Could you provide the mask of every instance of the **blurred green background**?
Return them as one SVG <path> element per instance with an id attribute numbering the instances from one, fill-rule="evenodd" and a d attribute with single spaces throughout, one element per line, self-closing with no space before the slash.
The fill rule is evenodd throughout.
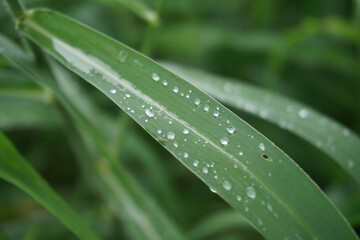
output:
<path id="1" fill-rule="evenodd" d="M 168 60 L 231 77 L 260 86 L 298 100 L 337 120 L 359 134 L 360 128 L 360 0 L 320 0 L 316 1 L 250 0 L 203 1 L 183 0 L 179 1 L 166 1 L 161 18 L 161 23 L 154 35 L 151 57 L 156 60 Z M 3 105 L 5 97 L 0 95 L 0 126 L 11 139 L 23 155 L 73 207 L 92 220 L 98 231 L 107 239 L 119 239 L 121 235 L 126 239 L 126 234 L 109 209 L 83 180 L 77 163 L 60 125 L 59 118 L 52 105 L 30 111 L 31 101 Z M 205 185 L 177 161 L 134 123 L 125 142 L 125 150 L 122 159 L 128 169 L 165 208 L 170 216 L 174 217 L 183 229 L 190 231 L 202 219 L 224 209 L 230 209 L 218 196 L 210 192 Z M 265 121 L 232 109 L 241 117 L 269 138 L 294 159 L 329 195 L 359 232 L 360 220 L 360 190 L 340 168 L 324 154 L 299 138 Z M 52 8 L 72 17 L 136 49 L 140 48 L 148 25 L 117 2 L 109 0 L 24 0 L 26 8 L 41 7 Z M 74 239 L 73 235 L 31 198 L 10 184 L 0 180 L 0 239 L 20 239 L 26 235 L 31 239 Z M 38 89 L 26 76 L 11 68 L 5 59 L 0 58 L 0 94 L 2 86 L 27 86 Z M 80 86 L 85 89 L 102 108 L 115 118 L 119 116 L 119 109 L 98 91 L 83 81 L 79 81 Z M 256 234 L 235 226 L 206 239 L 262 239 Z M 0 10 L 0 32 L 20 42 L 8 13 L 3 6 Z M 168 179 L 167 189 L 171 189 L 171 194 L 160 190 L 163 179 Z M 160 161 L 164 171 L 153 166 L 153 161 Z M 147 0 L 148 5 L 155 9 L 156 1 Z M 12 109 L 13 115 L 4 116 L 5 109 Z M 167 202 L 166 194 L 173 196 L 173 202 Z M 344 194 L 352 197 L 344 201 Z"/>

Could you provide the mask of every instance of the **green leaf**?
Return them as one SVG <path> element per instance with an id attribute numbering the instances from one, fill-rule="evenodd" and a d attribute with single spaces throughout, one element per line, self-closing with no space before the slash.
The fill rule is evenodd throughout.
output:
<path id="1" fill-rule="evenodd" d="M 322 192 L 293 161 L 270 141 L 219 103 L 185 81 L 139 53 L 62 15 L 49 10 L 35 10 L 29 10 L 19 24 L 20 31 L 70 69 L 75 72 L 100 90 L 126 112 L 189 169 L 207 184 L 232 206 L 240 211 L 257 230 L 268 239 L 300 238 L 335 239 L 357 239 L 356 235 L 344 218 Z"/>
<path id="2" fill-rule="evenodd" d="M 147 193 L 135 182 L 122 166 L 110 155 L 106 143 L 114 136 L 108 135 L 107 128 L 113 126 L 113 122 L 106 118 L 100 118 L 102 113 L 97 111 L 91 103 L 90 99 L 75 83 L 71 81 L 71 78 L 61 66 L 53 61 L 49 61 L 52 70 L 56 78 L 47 79 L 45 75 L 31 63 L 27 56 L 10 41 L 4 37 L 0 36 L 0 43 L 5 47 L 4 56 L 22 70 L 32 77 L 39 83 L 51 89 L 55 97 L 61 104 L 60 110 L 66 109 L 62 115 L 70 115 L 71 119 L 65 128 L 72 141 L 76 136 L 76 132 L 79 131 L 84 139 L 85 147 L 78 144 L 75 152 L 79 157 L 85 175 L 89 176 L 87 179 L 90 184 L 96 186 L 98 191 L 119 218 L 127 227 L 126 229 L 133 238 L 138 239 L 182 239 L 181 233 L 173 223 L 163 212 Z M 73 131 L 69 130 L 72 124 L 77 126 Z M 101 125 L 101 129 L 97 127 Z M 81 139 L 76 142 L 81 142 Z"/>
<path id="3" fill-rule="evenodd" d="M 90 239 L 100 239 L 78 214 L 77 214 L 55 193 L 44 179 L 23 159 L 11 143 L 5 136 L 4 134 L 0 132 L 0 177 L 9 182 L 15 185 L 30 195 L 46 208 L 68 227 L 73 232 L 81 239 L 87 240 Z"/>
<path id="4" fill-rule="evenodd" d="M 244 83 L 236 80 L 207 73 L 190 68 L 174 64 L 164 63 L 165 66 L 196 86 L 222 102 L 230 106 L 260 117 L 267 121 L 271 122 L 293 133 L 302 138 L 321 150 L 333 159 L 360 184 L 360 158 L 360 138 L 353 132 L 341 124 L 315 110 L 310 107 L 283 96 L 271 92 L 267 90 Z"/>

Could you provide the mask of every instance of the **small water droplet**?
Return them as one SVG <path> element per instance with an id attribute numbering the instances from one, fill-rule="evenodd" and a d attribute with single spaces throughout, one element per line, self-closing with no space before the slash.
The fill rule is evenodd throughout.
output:
<path id="1" fill-rule="evenodd" d="M 236 196 L 237 201 L 241 201 L 242 199 L 243 198 L 239 195 Z"/>
<path id="2" fill-rule="evenodd" d="M 194 101 L 194 104 L 198 106 L 199 106 L 201 102 L 200 99 L 196 98 Z"/>
<path id="3" fill-rule="evenodd" d="M 210 107 L 209 105 L 205 104 L 203 110 L 207 112 L 209 111 Z"/>
<path id="4" fill-rule="evenodd" d="M 145 112 L 146 115 L 151 118 L 154 117 L 154 114 L 150 109 L 146 109 Z"/>
<path id="5" fill-rule="evenodd" d="M 243 152 L 240 151 L 239 154 L 239 156 L 243 156 Z"/>
<path id="6" fill-rule="evenodd" d="M 114 94 L 118 91 L 116 89 L 112 89 L 111 88 L 110 93 Z"/>
<path id="7" fill-rule="evenodd" d="M 206 167 L 205 166 L 202 170 L 203 173 L 207 174 L 208 172 L 208 168 Z"/>
<path id="8" fill-rule="evenodd" d="M 167 138 L 171 140 L 173 140 L 175 137 L 175 133 L 171 131 L 170 130 L 167 134 Z"/>
<path id="9" fill-rule="evenodd" d="M 198 160 L 194 160 L 193 165 L 193 166 L 197 167 L 199 165 L 199 161 Z"/>
<path id="10" fill-rule="evenodd" d="M 231 134 L 233 134 L 236 130 L 237 129 L 233 126 L 229 126 L 227 129 L 227 132 Z"/>
<path id="11" fill-rule="evenodd" d="M 189 134 L 189 130 L 185 128 L 183 131 L 183 134 L 186 134 L 184 135 Z"/>
<path id="12" fill-rule="evenodd" d="M 189 154 L 186 152 L 184 152 L 183 156 L 185 157 L 183 158 L 188 158 Z"/>
<path id="13" fill-rule="evenodd" d="M 256 198 L 256 192 L 254 188 L 250 186 L 251 187 L 247 187 L 246 190 L 246 194 L 249 198 L 254 199 Z"/>
<path id="14" fill-rule="evenodd" d="M 223 184 L 223 188 L 228 191 L 231 190 L 232 186 L 232 184 L 230 182 L 226 181 L 224 181 Z"/>
<path id="15" fill-rule="evenodd" d="M 131 95 L 127 93 L 128 94 L 125 94 L 126 99 L 127 98 L 130 98 L 131 96 Z"/>
<path id="16" fill-rule="evenodd" d="M 159 81 L 160 79 L 159 75 L 157 73 L 153 73 L 152 75 L 152 79 L 155 81 Z"/>
<path id="17" fill-rule="evenodd" d="M 178 147 L 178 143 L 175 141 L 174 140 L 173 145 L 176 149 Z"/>
<path id="18" fill-rule="evenodd" d="M 229 141 L 227 137 L 224 137 L 220 139 L 220 143 L 223 145 L 227 145 Z"/>
<path id="19" fill-rule="evenodd" d="M 176 85 L 173 89 L 174 94 L 175 93 L 178 93 L 179 89 Z"/>
<path id="20" fill-rule="evenodd" d="M 161 128 L 160 130 L 159 128 L 157 131 L 158 134 L 161 134 L 162 132 Z"/>
<path id="21" fill-rule="evenodd" d="M 308 117 L 309 113 L 308 110 L 303 108 L 303 109 L 300 110 L 299 113 L 298 113 L 301 118 L 305 118 Z"/>
<path id="22" fill-rule="evenodd" d="M 169 85 L 167 84 L 169 83 L 165 80 L 161 83 L 165 86 Z"/>
<path id="23" fill-rule="evenodd" d="M 260 142 L 259 147 L 262 151 L 265 151 L 265 145 L 262 143 L 261 144 Z"/>

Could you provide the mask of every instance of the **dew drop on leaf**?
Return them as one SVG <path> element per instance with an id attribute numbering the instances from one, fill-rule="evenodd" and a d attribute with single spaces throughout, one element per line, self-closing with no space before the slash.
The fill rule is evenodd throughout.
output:
<path id="1" fill-rule="evenodd" d="M 227 132 L 231 134 L 233 134 L 236 130 L 237 129 L 233 126 L 229 126 L 227 129 Z"/>
<path id="2" fill-rule="evenodd" d="M 160 79 L 159 75 L 157 73 L 153 73 L 152 75 L 152 79 L 155 81 L 159 81 Z"/>
<path id="3" fill-rule="evenodd" d="M 201 102 L 200 99 L 196 98 L 194 101 L 194 104 L 198 106 L 199 106 Z"/>
<path id="4" fill-rule="evenodd" d="M 175 133 L 171 131 L 170 130 L 167 134 L 167 138 L 171 140 L 173 140 L 175 137 Z"/>
<path id="5" fill-rule="evenodd" d="M 150 109 L 146 109 L 145 112 L 146 115 L 151 118 L 154 117 L 154 114 Z"/>
<path id="6" fill-rule="evenodd" d="M 260 142 L 259 147 L 262 151 L 265 151 L 265 145 L 262 143 L 261 144 Z"/>
<path id="7" fill-rule="evenodd" d="M 231 190 L 232 186 L 232 184 L 230 182 L 226 181 L 224 181 L 223 184 L 223 188 L 228 191 Z"/>
<path id="8" fill-rule="evenodd" d="M 110 93 L 114 94 L 118 91 L 116 89 L 112 89 L 111 88 Z"/>
<path id="9" fill-rule="evenodd" d="M 249 198 L 254 199 L 256 198 L 256 192 L 254 188 L 250 186 L 246 188 L 246 194 Z"/>
<path id="10" fill-rule="evenodd" d="M 220 139 L 220 143 L 223 145 L 227 145 L 229 141 L 227 137 L 224 137 Z"/>

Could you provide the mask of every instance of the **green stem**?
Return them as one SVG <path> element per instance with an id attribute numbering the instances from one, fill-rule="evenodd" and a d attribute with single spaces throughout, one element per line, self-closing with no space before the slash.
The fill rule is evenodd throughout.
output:
<path id="1" fill-rule="evenodd" d="M 17 20 L 21 18 L 23 16 L 25 8 L 21 1 L 22 0 L 4 0 L 5 5 L 7 5 L 9 9 L 10 15 L 11 15 L 15 25 L 17 24 Z M 19 37 L 24 48 L 30 57 L 34 58 L 35 55 L 31 46 L 27 39 L 25 38 L 18 32 Z"/>

